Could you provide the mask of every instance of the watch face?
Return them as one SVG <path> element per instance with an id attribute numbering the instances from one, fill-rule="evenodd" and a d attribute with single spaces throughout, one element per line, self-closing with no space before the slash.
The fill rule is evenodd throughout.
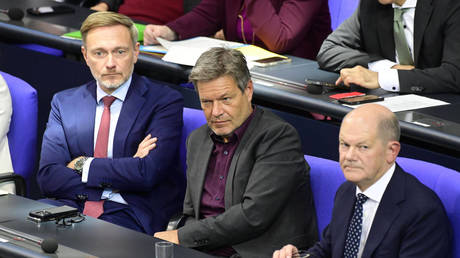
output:
<path id="1" fill-rule="evenodd" d="M 85 156 L 84 158 L 83 156 L 82 158 L 78 159 L 75 164 L 74 169 L 80 176 L 82 173 L 84 163 L 86 160 Z"/>

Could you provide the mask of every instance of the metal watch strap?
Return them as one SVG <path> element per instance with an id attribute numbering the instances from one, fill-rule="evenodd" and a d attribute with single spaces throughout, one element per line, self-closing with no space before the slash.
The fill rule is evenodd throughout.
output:
<path id="1" fill-rule="evenodd" d="M 88 158 L 89 157 L 81 157 L 81 158 L 77 160 L 75 164 L 74 169 L 77 174 L 81 176 L 83 171 L 83 167 L 85 162 Z"/>

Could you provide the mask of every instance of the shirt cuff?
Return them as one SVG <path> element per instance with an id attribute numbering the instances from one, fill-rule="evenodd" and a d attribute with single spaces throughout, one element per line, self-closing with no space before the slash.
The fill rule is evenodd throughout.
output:
<path id="1" fill-rule="evenodd" d="M 387 91 L 394 92 L 398 92 L 400 91 L 400 87 L 398 74 L 398 70 L 396 69 L 388 69 L 378 72 L 378 81 L 381 88 Z"/>
<path id="2" fill-rule="evenodd" d="M 395 65 L 398 63 L 396 63 L 386 59 L 377 61 L 369 63 L 368 62 L 368 66 L 369 70 L 376 72 L 378 72 L 390 69 Z"/>
<path id="3" fill-rule="evenodd" d="M 85 162 L 83 166 L 82 175 L 82 183 L 87 183 L 88 180 L 89 170 L 91 163 L 94 158 L 93 157 L 89 157 Z"/>

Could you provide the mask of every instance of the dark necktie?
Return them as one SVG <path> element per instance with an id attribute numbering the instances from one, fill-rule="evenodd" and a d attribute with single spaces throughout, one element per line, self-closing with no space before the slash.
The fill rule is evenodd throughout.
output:
<path id="1" fill-rule="evenodd" d="M 358 253 L 361 235 L 362 229 L 363 205 L 367 201 L 368 197 L 361 193 L 359 193 L 356 200 L 353 215 L 349 225 L 346 237 L 344 252 L 344 258 L 356 258 Z"/>
<path id="2" fill-rule="evenodd" d="M 107 158 L 108 143 L 110 124 L 110 107 L 116 98 L 112 96 L 106 96 L 102 99 L 104 103 L 104 108 L 97 136 L 95 148 L 94 153 L 95 158 Z M 86 201 L 84 207 L 83 214 L 96 218 L 103 214 L 103 206 L 104 200 L 100 200 L 98 201 Z"/>
<path id="3" fill-rule="evenodd" d="M 398 55 L 399 63 L 403 65 L 412 65 L 414 64 L 407 41 L 404 31 L 404 26 L 403 15 L 409 8 L 394 8 L 394 29 L 393 27 L 395 45 L 396 51 Z"/>

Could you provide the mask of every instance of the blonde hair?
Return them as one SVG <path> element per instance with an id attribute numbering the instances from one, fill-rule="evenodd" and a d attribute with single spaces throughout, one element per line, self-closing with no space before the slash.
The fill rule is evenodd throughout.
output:
<path id="1" fill-rule="evenodd" d="M 117 13 L 108 11 L 103 12 L 97 12 L 93 13 L 86 18 L 81 27 L 80 30 L 82 37 L 83 45 L 85 46 L 86 39 L 88 32 L 92 29 L 100 27 L 113 26 L 118 25 L 122 25 L 128 28 L 134 47 L 137 43 L 138 35 L 138 31 L 132 20 L 128 17 L 122 14 Z"/>

